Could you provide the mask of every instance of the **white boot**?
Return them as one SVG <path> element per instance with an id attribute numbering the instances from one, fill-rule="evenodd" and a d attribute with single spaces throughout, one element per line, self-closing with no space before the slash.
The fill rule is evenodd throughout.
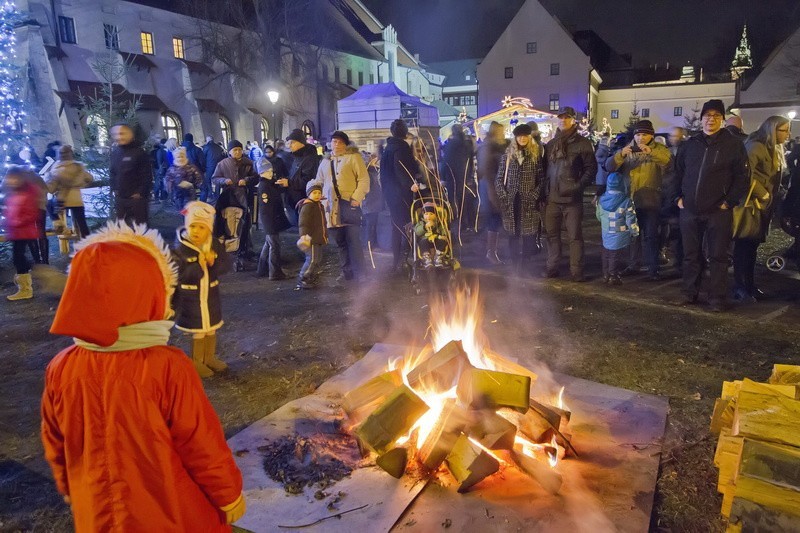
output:
<path id="1" fill-rule="evenodd" d="M 31 299 L 33 297 L 32 282 L 32 278 L 30 273 L 24 274 L 15 275 L 14 280 L 17 286 L 17 293 L 7 296 L 7 299 L 11 301 L 27 299 Z"/>

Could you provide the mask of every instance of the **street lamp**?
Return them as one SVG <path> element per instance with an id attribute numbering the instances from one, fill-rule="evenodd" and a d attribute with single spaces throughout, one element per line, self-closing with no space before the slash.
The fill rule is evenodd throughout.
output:
<path id="1" fill-rule="evenodd" d="M 281 94 L 276 90 L 272 89 L 267 91 L 267 96 L 269 100 L 272 105 L 271 116 L 271 122 L 270 126 L 273 130 L 277 132 L 277 127 L 275 123 L 275 108 Z M 273 137 L 276 139 L 279 137 Z"/>
<path id="2" fill-rule="evenodd" d="M 797 115 L 797 113 L 795 110 L 791 110 L 787 113 L 787 116 L 790 120 L 794 120 Z"/>

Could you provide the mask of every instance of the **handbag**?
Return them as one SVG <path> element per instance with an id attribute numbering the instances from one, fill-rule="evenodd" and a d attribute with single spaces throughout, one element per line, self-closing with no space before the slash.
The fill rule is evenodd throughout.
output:
<path id="1" fill-rule="evenodd" d="M 746 199 L 743 205 L 734 207 L 732 213 L 733 218 L 732 231 L 732 238 L 737 239 L 757 240 L 761 238 L 763 213 L 756 205 L 754 201 L 751 202 L 755 184 L 755 180 L 752 180 L 750 190 Z"/>
<path id="2" fill-rule="evenodd" d="M 332 179 L 333 185 L 337 200 L 339 219 L 339 224 L 344 225 L 355 225 L 360 226 L 362 221 L 362 210 L 360 206 L 352 206 L 350 202 L 346 201 L 343 201 L 339 191 L 334 164 L 333 160 L 331 158 L 330 162 Z"/>

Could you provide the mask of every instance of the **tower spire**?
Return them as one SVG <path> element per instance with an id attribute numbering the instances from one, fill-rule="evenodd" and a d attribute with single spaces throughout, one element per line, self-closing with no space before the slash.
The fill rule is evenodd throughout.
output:
<path id="1" fill-rule="evenodd" d="M 747 35 L 747 26 L 744 24 L 742 35 L 733 60 L 731 64 L 731 74 L 733 80 L 739 79 L 744 72 L 753 66 L 749 42 Z"/>

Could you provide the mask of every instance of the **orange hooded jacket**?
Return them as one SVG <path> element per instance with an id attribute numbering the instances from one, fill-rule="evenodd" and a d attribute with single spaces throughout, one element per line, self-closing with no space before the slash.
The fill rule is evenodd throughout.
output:
<path id="1" fill-rule="evenodd" d="M 48 365 L 41 410 L 43 443 L 59 492 L 70 498 L 76 531 L 121 531 L 198 532 L 231 531 L 220 508 L 232 504 L 240 497 L 243 480 L 225 440 L 222 428 L 189 358 L 181 350 L 163 345 L 120 351 L 102 352 L 75 345 L 60 352 Z M 118 327 L 168 318 L 171 314 L 169 303 L 175 276 L 172 266 L 164 256 L 165 246 L 136 242 L 128 234 L 121 241 L 107 238 L 118 226 L 84 240 L 72 263 L 68 282 L 50 332 L 69 336 L 107 348 L 118 340 Z"/>

